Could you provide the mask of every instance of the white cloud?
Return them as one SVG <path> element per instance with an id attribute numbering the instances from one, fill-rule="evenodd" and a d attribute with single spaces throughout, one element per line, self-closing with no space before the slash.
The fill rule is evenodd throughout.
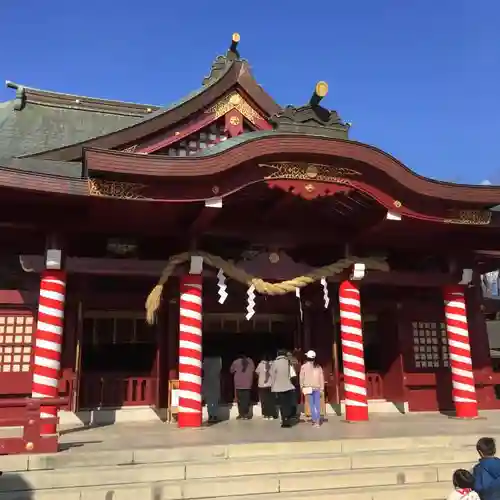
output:
<path id="1" fill-rule="evenodd" d="M 488 180 L 484 180 L 479 184 L 484 185 L 491 185 L 492 183 Z"/>

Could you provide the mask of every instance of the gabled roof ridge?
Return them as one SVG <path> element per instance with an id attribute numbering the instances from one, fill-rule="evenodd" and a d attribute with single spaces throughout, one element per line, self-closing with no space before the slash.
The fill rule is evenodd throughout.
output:
<path id="1" fill-rule="evenodd" d="M 80 158 L 85 147 L 96 147 L 111 149 L 136 141 L 140 137 L 145 137 L 172 126 L 210 106 L 218 99 L 237 85 L 243 89 L 267 117 L 274 115 L 282 109 L 272 98 L 257 82 L 253 76 L 248 62 L 240 57 L 236 47 L 239 40 L 239 34 L 233 34 L 232 44 L 225 56 L 218 56 L 212 64 L 210 74 L 204 78 L 202 86 L 175 103 L 144 115 L 142 120 L 111 132 L 68 145 L 35 153 L 28 154 L 23 156 L 36 157 L 50 159 L 73 160 Z"/>
<path id="2" fill-rule="evenodd" d="M 142 116 L 157 111 L 162 106 L 136 103 L 132 102 L 92 97 L 35 88 L 27 86 L 10 81 L 5 81 L 6 87 L 16 90 L 16 110 L 22 110 L 27 103 L 86 111 L 99 111 L 114 114 L 124 114 Z"/>
<path id="3" fill-rule="evenodd" d="M 140 127 L 145 125 L 149 122 L 154 122 L 176 110 L 180 111 L 183 106 L 188 105 L 204 95 L 209 96 L 216 91 L 217 84 L 222 84 L 227 77 L 228 79 L 227 89 L 222 90 L 221 94 L 227 92 L 232 85 L 237 82 L 238 71 L 234 75 L 234 70 L 239 68 L 240 61 L 237 60 L 230 63 L 218 77 L 218 78 L 192 92 L 175 102 L 166 107 L 160 108 L 144 117 L 144 119 L 135 124 L 130 125 L 118 130 L 73 144 L 50 150 L 32 154 L 25 155 L 24 157 L 40 157 L 48 159 L 52 159 L 52 153 L 56 155 L 55 159 L 73 159 L 73 155 L 69 158 L 61 158 L 56 154 L 60 151 L 79 150 L 75 157 L 81 155 L 81 148 L 94 146 L 93 142 L 97 141 L 105 143 L 105 148 L 113 148 L 117 145 L 113 139 L 118 134 L 133 135 L 122 140 L 124 144 L 134 139 L 133 132 L 138 125 Z M 200 102 L 199 107 L 202 108 L 212 102 L 214 98 L 208 98 L 206 103 Z M 179 119 L 183 119 L 191 114 L 191 110 Z M 170 126 L 178 120 L 173 120 L 164 126 Z M 233 70 L 233 76 L 230 74 Z"/>

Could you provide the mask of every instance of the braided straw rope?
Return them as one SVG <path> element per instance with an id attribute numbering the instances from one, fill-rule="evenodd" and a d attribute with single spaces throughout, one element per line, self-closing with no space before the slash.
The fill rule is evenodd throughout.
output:
<path id="1" fill-rule="evenodd" d="M 163 287 L 178 265 L 185 263 L 193 256 L 201 256 L 204 262 L 212 267 L 222 269 L 227 276 L 247 286 L 253 285 L 257 293 L 271 295 L 283 295 L 304 287 L 317 281 L 324 277 L 340 273 L 356 263 L 364 263 L 367 268 L 382 271 L 389 271 L 389 266 L 383 258 L 364 258 L 352 257 L 341 259 L 329 265 L 314 269 L 308 274 L 277 283 L 270 283 L 251 275 L 229 262 L 217 256 L 202 251 L 186 252 L 172 256 L 163 271 L 157 285 L 153 288 L 145 303 L 147 323 L 152 324 L 156 321 L 156 314 L 160 306 Z"/>

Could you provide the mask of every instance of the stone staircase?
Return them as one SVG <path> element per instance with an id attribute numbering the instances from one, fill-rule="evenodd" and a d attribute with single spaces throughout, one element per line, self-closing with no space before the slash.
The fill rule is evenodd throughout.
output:
<path id="1" fill-rule="evenodd" d="M 198 446 L 175 448 L 104 451 L 86 451 L 76 448 L 55 455 L 35 456 L 0 456 L 0 467 L 5 473 L 0 479 L 0 500 L 169 500 L 217 498 L 227 500 L 301 500 L 305 498 L 355 500 L 424 500 L 445 499 L 450 490 L 452 472 L 459 467 L 470 468 L 477 458 L 474 446 L 479 436 L 475 435 L 411 437 L 375 439 L 348 439 L 333 441 L 319 441 Z"/>

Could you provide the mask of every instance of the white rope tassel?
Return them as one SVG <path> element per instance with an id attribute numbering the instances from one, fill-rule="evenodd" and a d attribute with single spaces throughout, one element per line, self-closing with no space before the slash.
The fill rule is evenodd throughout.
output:
<path id="1" fill-rule="evenodd" d="M 303 319 L 303 311 L 301 299 L 301 295 L 300 288 L 296 288 L 295 294 L 298 299 L 299 305 L 300 316 L 301 322 Z"/>
<path id="2" fill-rule="evenodd" d="M 327 281 L 325 277 L 322 277 L 321 280 L 321 284 L 323 288 L 324 308 L 327 309 L 329 305 L 330 300 L 329 296 L 328 287 Z"/>
<path id="3" fill-rule="evenodd" d="M 218 293 L 219 297 L 218 301 L 220 304 L 224 304 L 228 296 L 227 290 L 226 279 L 225 275 L 222 269 L 219 269 L 217 276 L 218 280 L 217 287 L 218 285 Z"/>
<path id="4" fill-rule="evenodd" d="M 256 286 L 252 285 L 248 288 L 247 293 L 247 310 L 246 319 L 249 320 L 254 316 L 255 312 L 255 287 Z"/>

